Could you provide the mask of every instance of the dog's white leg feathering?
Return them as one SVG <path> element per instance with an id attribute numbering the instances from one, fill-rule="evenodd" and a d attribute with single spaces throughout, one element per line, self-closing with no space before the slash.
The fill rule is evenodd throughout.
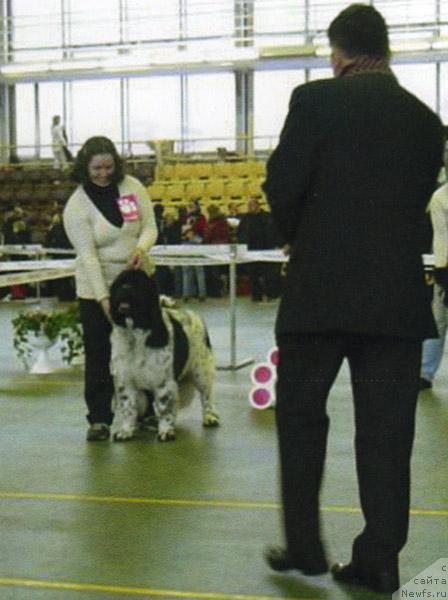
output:
<path id="1" fill-rule="evenodd" d="M 205 325 L 199 317 L 195 316 L 193 343 L 193 357 L 192 371 L 194 382 L 200 394 L 202 410 L 202 422 L 205 427 L 215 427 L 219 426 L 220 422 L 219 414 L 213 399 L 213 391 L 216 373 L 216 364 L 215 357 L 211 348 L 204 340 L 207 340 L 208 336 Z"/>
<path id="2" fill-rule="evenodd" d="M 117 419 L 119 422 L 119 427 L 114 433 L 112 438 L 116 441 L 124 441 L 133 438 L 137 428 L 138 410 L 138 405 L 137 398 L 138 392 L 135 386 L 116 381 L 115 384 L 116 393 Z"/>
<path id="3" fill-rule="evenodd" d="M 175 440 L 175 430 L 176 412 L 178 397 L 178 387 L 175 381 L 171 380 L 167 380 L 164 385 L 155 390 L 154 408 L 156 416 L 158 417 L 158 437 L 159 441 L 171 441 Z"/>

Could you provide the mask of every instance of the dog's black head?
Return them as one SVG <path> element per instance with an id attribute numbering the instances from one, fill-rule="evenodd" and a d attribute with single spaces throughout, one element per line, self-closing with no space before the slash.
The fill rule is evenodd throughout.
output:
<path id="1" fill-rule="evenodd" d="M 149 333 L 146 344 L 151 347 L 162 347 L 168 343 L 168 332 L 162 318 L 157 285 L 154 277 L 150 277 L 142 270 L 129 270 L 122 271 L 112 284 L 110 291 L 111 316 L 114 324 L 124 327 L 127 319 L 131 319 L 133 328 L 148 329 Z"/>

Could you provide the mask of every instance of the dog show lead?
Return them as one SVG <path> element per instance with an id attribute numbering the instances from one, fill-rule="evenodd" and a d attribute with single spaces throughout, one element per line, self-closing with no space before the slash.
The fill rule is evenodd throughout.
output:
<path id="1" fill-rule="evenodd" d="M 76 156 L 72 177 L 79 185 L 69 199 L 63 213 L 63 220 L 66 232 L 77 254 L 75 275 L 77 296 L 79 300 L 85 352 L 84 394 L 88 410 L 87 419 L 89 423 L 87 441 L 104 441 L 110 437 L 110 427 L 113 421 L 112 402 L 114 388 L 110 368 L 111 345 L 110 284 L 124 268 L 150 270 L 146 252 L 155 244 L 157 237 L 157 228 L 151 203 L 145 188 L 137 179 L 124 174 L 124 165 L 112 141 L 105 137 L 95 136 L 86 141 Z"/>

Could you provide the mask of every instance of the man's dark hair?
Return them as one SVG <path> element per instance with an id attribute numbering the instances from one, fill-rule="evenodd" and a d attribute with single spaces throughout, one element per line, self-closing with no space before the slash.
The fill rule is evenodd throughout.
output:
<path id="1" fill-rule="evenodd" d="M 354 4 L 341 11 L 339 14 L 331 23 L 328 30 L 328 35 L 331 46 L 336 47 L 346 53 L 348 57 L 363 56 L 372 56 L 384 58 L 388 58 L 390 55 L 388 32 L 386 23 L 382 15 L 372 6 L 361 4 Z"/>
<path id="2" fill-rule="evenodd" d="M 114 144 L 108 137 L 96 136 L 88 139 L 79 151 L 76 157 L 72 173 L 72 179 L 78 183 L 86 183 L 89 181 L 88 166 L 93 156 L 100 154 L 110 154 L 114 158 L 115 168 L 111 178 L 111 183 L 118 183 L 122 181 L 124 177 L 124 161 L 119 155 Z"/>

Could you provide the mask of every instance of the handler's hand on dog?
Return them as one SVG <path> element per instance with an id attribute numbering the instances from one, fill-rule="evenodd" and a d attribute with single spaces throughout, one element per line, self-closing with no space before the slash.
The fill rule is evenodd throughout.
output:
<path id="1" fill-rule="evenodd" d="M 143 250 L 137 248 L 134 252 L 128 264 L 128 268 L 136 270 L 137 270 L 143 267 L 144 254 Z"/>
<path id="2" fill-rule="evenodd" d="M 111 324 L 112 322 L 111 311 L 110 306 L 110 302 L 109 298 L 104 298 L 104 299 L 100 301 L 101 306 L 106 317 Z"/>

